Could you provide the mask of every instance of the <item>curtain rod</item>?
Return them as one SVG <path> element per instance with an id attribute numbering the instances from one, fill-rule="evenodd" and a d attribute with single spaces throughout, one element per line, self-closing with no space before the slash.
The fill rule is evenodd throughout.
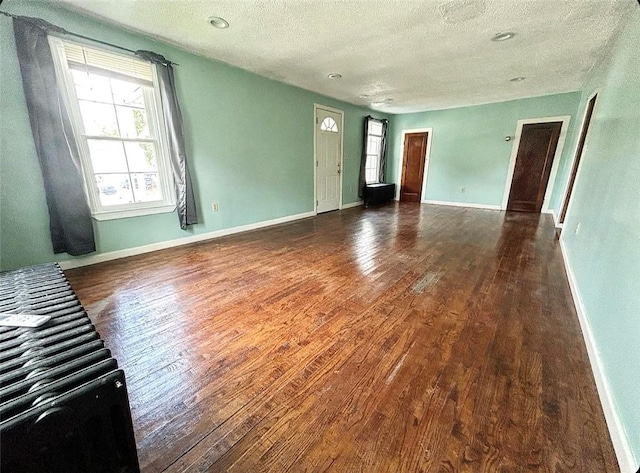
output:
<path id="1" fill-rule="evenodd" d="M 135 55 L 139 56 L 138 51 L 127 48 L 111 43 L 75 33 L 69 31 L 56 25 L 46 22 L 54 27 L 58 32 L 71 36 L 83 39 L 111 47 L 134 54 Z M 11 14 L 11 13 L 0 11 L 0 14 L 11 18 L 15 18 L 22 19 L 28 21 L 32 18 L 28 17 L 25 17 Z M 152 53 L 159 57 L 161 57 L 169 64 L 176 66 L 180 65 L 168 60 L 162 56 L 155 53 Z M 43 27 L 35 23 L 33 23 L 37 26 Z M 46 20 L 36 19 L 39 20 L 44 21 Z M 0 0 L 0 4 L 3 2 Z"/>

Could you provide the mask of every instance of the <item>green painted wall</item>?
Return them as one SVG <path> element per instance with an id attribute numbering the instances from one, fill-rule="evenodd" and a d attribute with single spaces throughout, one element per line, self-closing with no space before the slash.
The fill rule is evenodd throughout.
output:
<path id="1" fill-rule="evenodd" d="M 312 211 L 314 207 L 313 156 L 313 108 L 315 102 L 345 111 L 344 139 L 343 203 L 358 202 L 357 185 L 361 151 L 362 120 L 371 110 L 341 102 L 188 53 L 174 47 L 41 3 L 14 0 L 3 5 L 3 10 L 16 14 L 39 17 L 72 31 L 133 49 L 149 49 L 162 54 L 180 64 L 176 73 L 178 94 L 185 122 L 186 144 L 194 181 L 201 223 L 185 231 L 180 230 L 176 213 L 97 222 L 95 228 L 99 253 L 135 247 Z M 4 270 L 31 264 L 73 258 L 65 254 L 53 255 L 48 233 L 48 217 L 42 181 L 29 124 L 15 48 L 11 19 L 1 16 L 0 21 L 1 112 L 0 125 L 0 267 Z M 214 213 L 210 210 L 212 201 L 220 202 L 220 210 Z"/>
<path id="2" fill-rule="evenodd" d="M 636 9 L 633 16 L 596 76 L 584 90 L 579 113 L 582 118 L 588 98 L 596 89 L 599 93 L 574 191 L 562 234 L 562 239 L 594 337 L 595 343 L 616 408 L 635 457 L 635 468 L 640 467 L 640 46 L 640 9 Z"/>
<path id="3" fill-rule="evenodd" d="M 569 160 L 575 139 L 575 120 L 580 94 L 576 92 L 482 105 L 394 116 L 390 145 L 391 155 L 387 178 L 397 183 L 398 169 L 402 160 L 402 129 L 433 128 L 432 145 L 428 170 L 426 196 L 427 200 L 468 203 L 500 207 L 503 198 L 513 141 L 505 142 L 505 136 L 515 136 L 517 120 L 567 115 L 571 116 L 568 133 L 560 163 Z"/>

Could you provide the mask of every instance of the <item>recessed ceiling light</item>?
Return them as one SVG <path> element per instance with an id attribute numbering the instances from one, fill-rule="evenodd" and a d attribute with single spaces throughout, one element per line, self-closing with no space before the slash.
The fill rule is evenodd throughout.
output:
<path id="1" fill-rule="evenodd" d="M 214 16 L 209 18 L 208 19 L 209 24 L 214 27 L 220 29 L 225 29 L 229 27 L 229 23 L 224 19 L 223 18 Z"/>
<path id="2" fill-rule="evenodd" d="M 497 42 L 500 42 L 505 41 L 511 39 L 515 36 L 515 33 L 511 32 L 506 32 L 502 33 L 495 34 L 491 41 Z"/>
<path id="3" fill-rule="evenodd" d="M 525 77 L 521 76 L 517 77 L 515 77 L 509 80 L 512 82 L 520 82 L 525 80 Z"/>
<path id="4" fill-rule="evenodd" d="M 327 77 L 331 79 L 338 79 L 342 78 L 342 75 L 338 73 L 329 73 Z"/>
<path id="5" fill-rule="evenodd" d="M 366 94 L 362 94 L 361 93 L 360 98 L 366 99 L 370 97 L 370 96 Z"/>

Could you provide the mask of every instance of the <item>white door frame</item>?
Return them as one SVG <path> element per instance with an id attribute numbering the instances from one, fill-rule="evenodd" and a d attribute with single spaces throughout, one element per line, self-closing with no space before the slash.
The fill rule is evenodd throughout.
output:
<path id="1" fill-rule="evenodd" d="M 429 164 L 433 131 L 432 126 L 427 128 L 404 129 L 402 130 L 401 153 L 401 159 L 398 168 L 396 182 L 397 182 L 395 200 L 399 201 L 400 197 L 402 173 L 404 162 L 404 145 L 407 134 L 418 133 L 428 133 L 427 140 L 427 144 L 424 159 L 424 167 L 423 178 L 420 202 L 425 204 L 426 200 L 426 192 L 428 169 Z"/>
<path id="2" fill-rule="evenodd" d="M 509 164 L 501 208 L 501 210 L 506 210 L 512 183 L 519 146 L 524 125 L 531 124 L 551 122 L 562 122 L 561 129 L 553 160 L 551 171 L 549 177 L 541 211 L 543 213 L 549 213 L 549 206 L 562 153 L 568 131 L 568 126 L 571 118 L 568 114 L 564 116 L 559 116 L 538 118 L 524 119 L 518 120 L 515 137 L 510 158 Z"/>
<path id="3" fill-rule="evenodd" d="M 313 211 L 317 216 L 317 154 L 317 124 L 316 120 L 317 116 L 317 110 L 321 109 L 339 114 L 341 118 L 340 129 L 340 176 L 339 180 L 340 184 L 339 189 L 339 195 L 338 210 L 342 209 L 344 165 L 344 111 L 316 103 L 314 103 L 313 116 L 313 181 L 314 185 L 313 206 Z"/>

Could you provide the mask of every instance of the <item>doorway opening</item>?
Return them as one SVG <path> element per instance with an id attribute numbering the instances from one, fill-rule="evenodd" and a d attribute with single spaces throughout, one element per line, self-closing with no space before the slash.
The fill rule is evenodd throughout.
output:
<path id="1" fill-rule="evenodd" d="M 428 175 L 428 168 L 432 134 L 432 128 L 417 129 L 403 130 L 402 135 L 402 161 L 398 169 L 396 199 L 397 200 L 408 202 L 421 202 L 425 200 L 427 179 Z"/>
<path id="2" fill-rule="evenodd" d="M 570 116 L 519 120 L 513 147 L 503 199 L 502 209 L 521 212 L 540 213 L 549 211 L 549 204 L 567 131 Z"/>
<path id="3" fill-rule="evenodd" d="M 563 200 L 563 205 L 559 217 L 558 222 L 561 226 L 564 223 L 578 171 L 581 159 L 584 152 L 585 144 L 597 97 L 597 92 L 589 99 L 577 147 L 571 172 Z"/>

